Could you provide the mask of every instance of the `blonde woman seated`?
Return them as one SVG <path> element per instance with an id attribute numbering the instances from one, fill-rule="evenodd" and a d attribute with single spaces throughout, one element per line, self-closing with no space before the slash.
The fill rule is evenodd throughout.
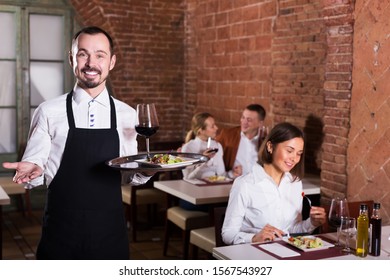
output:
<path id="1" fill-rule="evenodd" d="M 301 180 L 304 170 L 303 162 L 304 148 L 304 137 L 302 131 L 294 125 L 287 123 L 280 123 L 273 128 L 261 147 L 259 153 L 259 161 L 252 169 L 250 173 L 236 179 L 233 184 L 230 195 L 222 232 L 223 241 L 227 244 L 234 244 L 269 241 L 286 233 L 309 233 L 326 221 L 326 213 L 322 207 L 311 207 L 309 219 L 302 220 L 302 184 Z"/>
<path id="2" fill-rule="evenodd" d="M 190 166 L 182 170 L 184 179 L 202 179 L 214 176 L 225 176 L 226 173 L 223 159 L 223 150 L 221 144 L 214 140 L 218 129 L 213 116 L 208 113 L 204 112 L 202 113 L 198 113 L 193 116 L 191 125 L 191 129 L 187 134 L 184 145 L 180 148 L 183 153 L 198 153 L 210 157 L 209 161 L 200 165 Z M 198 210 L 202 207 L 197 207 L 189 202 L 181 201 L 179 205 L 188 210 Z M 211 144 L 209 148 L 207 148 L 207 143 L 209 138 L 211 138 Z M 203 207 L 206 211 L 207 207 Z"/>

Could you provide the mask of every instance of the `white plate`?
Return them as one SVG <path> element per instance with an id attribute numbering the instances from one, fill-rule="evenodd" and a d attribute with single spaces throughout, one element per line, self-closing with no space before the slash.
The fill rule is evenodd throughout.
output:
<path id="1" fill-rule="evenodd" d="M 314 251 L 327 249 L 331 247 L 334 247 L 335 245 L 326 241 L 321 238 L 323 245 L 322 247 L 314 248 L 302 248 L 295 245 L 288 240 L 289 237 L 283 237 L 282 240 L 290 245 L 295 247 L 296 248 L 305 252 L 309 252 Z M 314 236 L 304 236 L 302 237 L 309 238 L 313 238 L 311 239 L 317 238 Z"/>
<path id="2" fill-rule="evenodd" d="M 224 176 L 218 176 L 218 179 L 217 180 L 213 179 L 215 180 L 211 179 L 216 176 L 212 176 L 210 177 L 204 178 L 202 179 L 210 183 L 225 183 L 230 182 L 233 180 L 229 178 L 228 178 Z"/>
<path id="3" fill-rule="evenodd" d="M 183 160 L 182 162 L 166 164 L 160 164 L 152 163 L 148 161 L 145 159 L 139 159 L 135 160 L 136 162 L 150 166 L 168 168 L 173 168 L 185 166 L 190 165 L 195 162 L 199 161 L 199 159 L 195 159 L 191 158 L 179 157 Z"/>

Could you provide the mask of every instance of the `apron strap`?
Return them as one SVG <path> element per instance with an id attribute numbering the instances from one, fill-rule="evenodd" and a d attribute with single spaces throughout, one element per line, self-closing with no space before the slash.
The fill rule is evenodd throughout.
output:
<path id="1" fill-rule="evenodd" d="M 72 102 L 73 90 L 71 90 L 67 96 L 66 105 L 67 117 L 70 130 L 75 128 L 75 124 L 72 107 Z"/>

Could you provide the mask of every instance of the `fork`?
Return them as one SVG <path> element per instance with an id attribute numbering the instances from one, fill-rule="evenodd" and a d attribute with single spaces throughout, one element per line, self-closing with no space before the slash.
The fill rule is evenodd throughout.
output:
<path id="1" fill-rule="evenodd" d="M 312 203 L 309 197 L 304 194 L 306 193 L 302 192 L 302 197 L 307 199 L 307 200 L 309 204 L 310 209 L 312 207 Z"/>

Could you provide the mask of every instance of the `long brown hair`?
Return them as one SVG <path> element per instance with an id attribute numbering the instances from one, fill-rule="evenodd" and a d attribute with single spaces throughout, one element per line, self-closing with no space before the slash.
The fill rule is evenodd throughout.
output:
<path id="1" fill-rule="evenodd" d="M 305 141 L 303 132 L 297 127 L 288 122 L 284 122 L 276 125 L 272 129 L 266 138 L 263 142 L 260 148 L 258 156 L 259 164 L 263 166 L 265 164 L 271 164 L 273 160 L 273 154 L 270 153 L 266 147 L 269 141 L 275 149 L 278 144 L 295 138 L 301 138 Z M 294 181 L 302 179 L 304 174 L 304 154 L 305 148 L 300 160 L 294 167 L 290 172 L 293 176 Z"/>

